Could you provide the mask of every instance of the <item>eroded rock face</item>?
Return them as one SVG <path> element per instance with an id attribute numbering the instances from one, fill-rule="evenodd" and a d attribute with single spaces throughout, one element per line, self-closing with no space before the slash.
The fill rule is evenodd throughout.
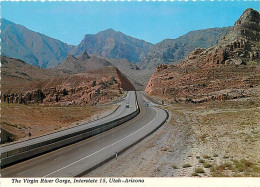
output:
<path id="1" fill-rule="evenodd" d="M 17 94 L 18 93 L 8 94 L 3 94 L 3 101 L 9 103 L 27 104 L 32 103 L 41 103 L 45 97 L 44 93 L 40 90 L 33 90 L 35 91 L 28 92 Z"/>
<path id="2" fill-rule="evenodd" d="M 149 81 L 145 91 L 150 94 L 164 97 L 174 102 L 189 102 L 198 103 L 213 100 L 222 100 L 246 97 L 245 90 L 254 87 L 259 86 L 260 82 L 260 45 L 259 36 L 260 27 L 259 23 L 260 17 L 258 12 L 252 9 L 247 9 L 235 24 L 234 26 L 219 44 L 207 49 L 196 49 L 192 52 L 179 64 L 175 66 L 162 65 L 158 66 L 156 71 Z"/>
<path id="3" fill-rule="evenodd" d="M 37 103 L 49 104 L 76 105 L 90 104 L 95 105 L 95 104 L 107 102 L 117 97 L 124 92 L 122 90 L 134 90 L 134 88 L 130 82 L 125 78 L 117 68 L 111 68 L 106 69 L 107 72 L 111 72 L 104 75 L 100 75 L 100 78 L 94 78 L 89 75 L 81 74 L 77 74 L 70 77 L 60 78 L 55 79 L 47 81 L 44 83 L 41 89 L 18 93 L 6 94 L 5 92 L 2 96 L 2 100 L 5 102 L 10 103 L 26 104 Z M 93 76 L 96 76 L 102 72 L 103 73 L 105 71 L 100 70 L 98 71 L 92 72 Z M 49 85 L 56 85 L 53 87 Z"/>

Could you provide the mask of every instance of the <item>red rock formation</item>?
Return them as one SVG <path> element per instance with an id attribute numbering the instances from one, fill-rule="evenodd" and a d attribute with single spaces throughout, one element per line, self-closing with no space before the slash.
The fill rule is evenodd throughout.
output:
<path id="1" fill-rule="evenodd" d="M 213 100 L 221 100 L 232 99 L 246 96 L 245 89 L 246 89 L 260 85 L 260 44 L 259 37 L 254 36 L 260 36 L 260 14 L 256 11 L 251 9 L 247 9 L 236 23 L 232 29 L 220 43 L 220 44 L 207 49 L 196 49 L 192 52 L 179 64 L 175 66 L 163 65 L 158 66 L 156 71 L 150 80 L 145 90 L 147 93 L 167 98 L 173 102 L 189 102 L 198 103 Z"/>
<path id="2" fill-rule="evenodd" d="M 124 90 L 134 90 L 133 86 L 121 73 L 116 67 L 110 67 L 103 70 L 101 69 L 93 71 L 88 73 L 76 74 L 68 77 L 56 78 L 51 80 L 47 80 L 35 87 L 42 87 L 38 90 L 34 90 L 18 93 L 13 93 L 11 94 L 3 93 L 2 98 L 4 102 L 12 103 L 27 104 L 33 103 L 54 104 L 70 105 L 71 104 L 75 105 L 103 103 L 111 100 L 118 97 L 122 92 Z"/>

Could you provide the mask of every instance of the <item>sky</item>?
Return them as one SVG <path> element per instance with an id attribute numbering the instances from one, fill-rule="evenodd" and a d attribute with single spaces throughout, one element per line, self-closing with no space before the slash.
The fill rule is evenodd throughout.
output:
<path id="1" fill-rule="evenodd" d="M 62 41 L 68 44 L 78 45 L 84 37 L 85 34 L 95 34 L 103 30 L 111 28 L 115 30 L 131 36 L 140 39 L 153 43 L 157 43 L 167 38 L 173 39 L 185 34 L 193 30 L 197 30 L 218 27 L 232 26 L 237 19 L 239 18 L 246 8 L 253 8 L 260 12 L 260 6 L 259 1 L 208 1 L 204 2 L 194 1 L 154 2 L 98 2 L 9 2 L 1 2 L 1 17 L 18 24 L 23 25 L 29 29 Z"/>

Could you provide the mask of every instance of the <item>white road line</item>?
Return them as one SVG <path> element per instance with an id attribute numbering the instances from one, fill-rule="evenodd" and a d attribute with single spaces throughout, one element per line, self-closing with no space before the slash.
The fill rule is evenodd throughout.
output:
<path id="1" fill-rule="evenodd" d="M 124 110 L 122 109 L 126 109 L 124 108 L 126 107 L 121 105 L 122 107 L 120 111 L 114 116 L 108 116 L 108 118 L 104 120 L 107 120 L 113 118 L 114 118 L 120 114 L 122 114 L 120 113 Z M 127 99 L 128 99 L 128 101 L 131 96 L 132 95 L 130 91 L 129 96 L 125 101 L 125 105 L 127 103 Z"/>
<path id="2" fill-rule="evenodd" d="M 136 133 L 140 131 L 149 125 L 155 120 L 156 120 L 157 116 L 158 116 L 158 112 L 156 108 L 156 116 L 153 120 L 143 127 L 127 136 L 124 138 L 123 138 L 116 142 L 97 151 L 91 154 L 76 161 L 70 164 L 59 169 L 48 174 L 44 176 L 43 177 L 43 178 L 53 174 L 68 167 L 73 165 L 91 156 L 104 150 L 107 148 L 112 146 L 116 144 L 125 139 L 126 139 Z M 155 110 L 154 107 L 153 109 Z"/>
<path id="3" fill-rule="evenodd" d="M 53 160 L 57 160 L 63 157 L 61 156 L 59 157 L 58 157 L 55 159 Z"/>
<path id="4" fill-rule="evenodd" d="M 18 176 L 24 173 L 33 169 L 37 168 L 39 166 L 35 166 L 37 167 L 34 167 L 19 173 L 16 175 Z"/>
<path id="5" fill-rule="evenodd" d="M 81 150 L 87 147 L 83 147 L 77 150 Z"/>
<path id="6" fill-rule="evenodd" d="M 25 144 L 27 146 L 38 143 L 42 141 L 41 139 L 45 138 L 46 141 L 46 137 L 51 136 L 55 136 L 55 133 L 51 133 L 49 134 L 34 138 L 35 139 L 25 140 L 20 142 L 14 143 L 10 145 L 5 146 L 1 146 L 1 153 L 4 152 L 11 151 L 13 146 L 15 148 L 13 149 L 20 148 L 19 144 Z M 63 133 L 64 131 L 66 135 L 68 131 L 72 130 L 74 133 L 76 128 L 76 130 L 80 128 L 85 128 L 84 126 L 88 124 L 93 124 L 95 125 L 97 123 L 102 123 L 113 118 L 117 119 L 119 115 L 125 108 L 125 106 L 122 106 L 120 111 L 119 111 L 117 115 L 116 113 L 113 117 L 113 113 L 112 116 L 108 116 L 104 118 L 99 120 L 92 121 L 88 122 L 90 123 L 82 124 L 82 126 L 77 126 L 70 129 L 66 129 L 61 131 L 56 132 L 59 133 Z M 129 92 L 129 96 L 128 94 L 124 102 L 129 102 L 130 98 L 132 98 L 132 92 Z M 34 140 L 34 141 L 32 144 L 31 142 Z"/>

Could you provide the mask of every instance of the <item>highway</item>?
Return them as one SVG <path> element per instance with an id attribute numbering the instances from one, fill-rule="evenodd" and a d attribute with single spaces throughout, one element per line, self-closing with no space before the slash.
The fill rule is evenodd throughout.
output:
<path id="1" fill-rule="evenodd" d="M 6 145 L 1 145 L 1 159 L 5 158 L 7 154 L 5 153 L 7 152 L 10 154 L 11 151 L 15 153 L 15 155 L 18 149 L 20 153 L 27 151 L 27 147 L 31 146 L 30 147 L 30 149 L 38 148 L 38 147 L 53 143 L 55 139 L 59 138 L 63 140 L 69 136 L 70 134 L 74 134 L 78 132 L 82 132 L 84 130 L 99 126 L 100 125 L 121 118 L 130 114 L 136 111 L 137 107 L 136 103 L 136 99 L 134 91 L 129 91 L 124 101 L 122 101 L 121 106 L 112 114 L 103 118 L 87 123 L 74 127 L 56 132 L 41 136 L 29 139 L 30 140 L 22 140 L 24 141 L 10 143 Z M 126 104 L 129 104 L 129 108 L 126 108 Z M 50 143 L 43 143 L 45 142 L 49 141 L 48 142 Z M 5 162 L 3 161 L 2 165 Z"/>
<path id="2" fill-rule="evenodd" d="M 144 99 L 141 93 L 137 91 L 137 98 L 141 113 L 131 120 L 119 126 L 102 133 L 93 137 L 59 149 L 11 166 L 5 168 L 1 170 L 2 177 L 69 177 L 80 176 L 86 173 L 108 159 L 115 158 L 115 153 L 118 153 L 120 157 L 120 152 L 126 149 L 154 131 L 164 122 L 167 117 L 166 111 L 152 106 L 144 106 Z M 131 93 L 127 102 L 132 103 Z M 129 108 L 133 107 L 131 104 Z"/>

